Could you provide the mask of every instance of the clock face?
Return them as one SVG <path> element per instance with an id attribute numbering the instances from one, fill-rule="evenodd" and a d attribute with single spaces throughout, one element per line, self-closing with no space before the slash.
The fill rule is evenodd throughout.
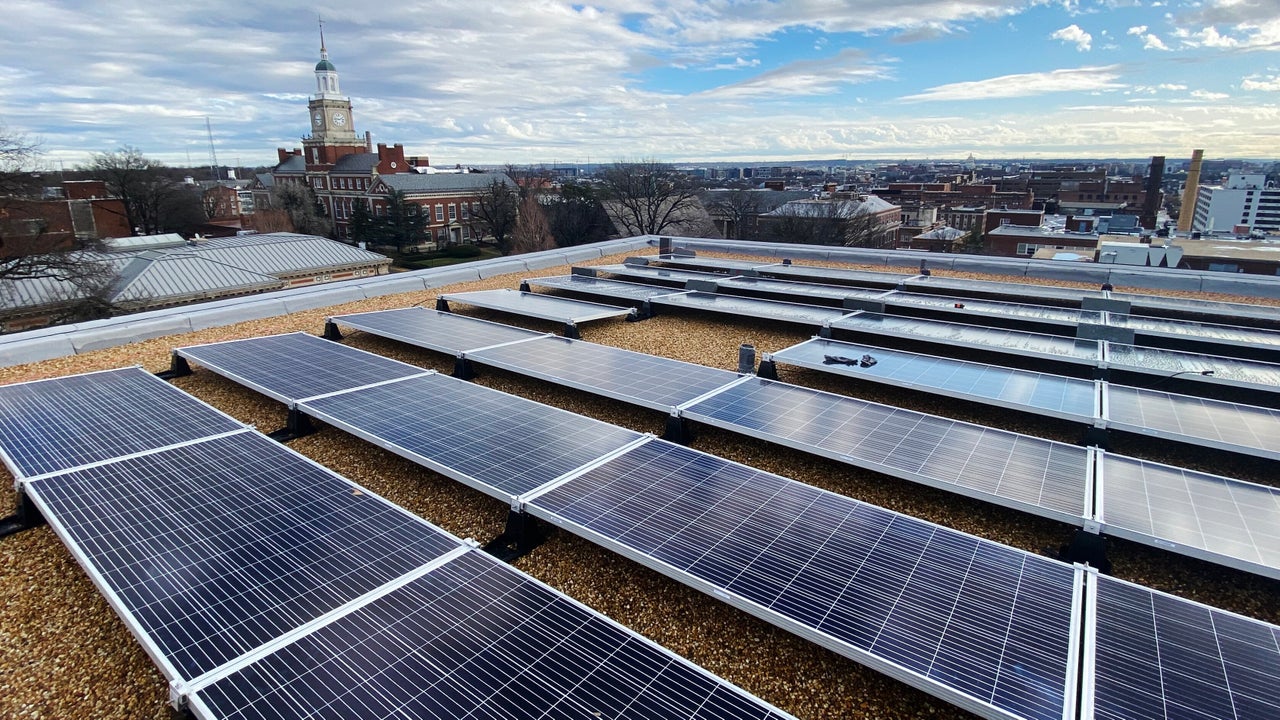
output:
<path id="1" fill-rule="evenodd" d="M 346 118 L 344 114 L 340 112 L 337 112 L 332 115 L 332 120 L 335 125 L 340 126 L 344 126 L 346 123 Z"/>
<path id="2" fill-rule="evenodd" d="M 313 124 L 318 127 L 322 125 L 323 121 L 323 114 L 317 111 L 313 116 Z"/>

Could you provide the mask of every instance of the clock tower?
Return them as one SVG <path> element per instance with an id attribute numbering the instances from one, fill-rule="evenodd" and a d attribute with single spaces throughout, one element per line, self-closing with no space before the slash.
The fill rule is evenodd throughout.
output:
<path id="1" fill-rule="evenodd" d="M 337 69 L 329 59 L 321 26 L 320 32 L 321 48 L 321 60 L 315 65 L 316 91 L 308 103 L 309 116 L 308 121 L 312 134 L 303 140 L 308 149 L 308 157 L 312 154 L 311 146 L 343 146 L 362 145 L 361 139 L 355 133 L 352 117 L 352 108 L 350 99 L 340 95 Z"/>

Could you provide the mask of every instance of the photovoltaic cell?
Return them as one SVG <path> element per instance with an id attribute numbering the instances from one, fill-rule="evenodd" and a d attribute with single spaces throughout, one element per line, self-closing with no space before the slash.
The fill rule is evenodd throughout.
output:
<path id="1" fill-rule="evenodd" d="M 494 496 L 506 499 L 537 487 L 642 437 L 639 433 L 443 375 L 432 374 L 304 402 L 298 406 L 304 413 L 340 428 Z"/>
<path id="2" fill-rule="evenodd" d="M 987 296 L 1002 297 L 1014 300 L 1030 298 L 1068 302 L 1078 305 L 1084 297 L 1104 297 L 1102 291 L 1054 286 L 952 278 L 937 276 L 908 278 L 904 284 L 905 289 L 919 293 L 931 293 L 961 297 Z"/>
<path id="3" fill-rule="evenodd" d="M 847 298 L 874 300 L 881 298 L 885 292 L 880 290 L 866 290 L 842 286 L 797 282 L 757 277 L 733 277 L 717 280 L 718 287 L 748 293 L 786 296 L 791 302 L 811 302 L 815 300 L 842 301 Z"/>
<path id="4" fill-rule="evenodd" d="M 32 481 L 24 487 L 102 589 L 118 599 L 118 607 L 181 679 L 193 679 L 461 545 L 460 541 L 255 432 L 246 432 L 179 446 Z"/>
<path id="5" fill-rule="evenodd" d="M 972 299 L 966 298 L 962 300 L 952 297 L 944 297 L 914 293 L 896 292 L 884 298 L 886 305 L 941 310 L 961 314 L 983 315 L 1075 326 L 1080 323 L 1100 324 L 1103 316 L 1101 312 L 1040 305 Z"/>
<path id="6" fill-rule="evenodd" d="M 553 290 L 558 290 L 633 302 L 642 302 L 654 296 L 673 293 L 673 289 L 669 287 L 648 285 L 581 275 L 563 275 L 529 279 L 525 281 L 529 286 Z"/>
<path id="7" fill-rule="evenodd" d="M 482 718 L 490 720 L 524 718 L 681 718 L 722 720 L 786 718 L 783 714 L 549 588 L 475 550 L 449 562 L 194 694 L 192 707 L 203 718 L 355 717 L 366 718 Z"/>
<path id="8" fill-rule="evenodd" d="M 815 338 L 774 353 L 770 356 L 778 362 L 896 386 L 902 386 L 1005 407 L 1074 420 L 1092 421 L 1097 413 L 1095 383 L 1086 380 L 989 365 L 822 338 Z M 856 360 L 869 353 L 876 364 L 867 366 L 827 360 L 832 357 Z"/>
<path id="9" fill-rule="evenodd" d="M 546 334 L 457 314 L 418 307 L 397 309 L 331 317 L 331 321 L 343 326 L 443 353 L 454 355 L 476 348 L 539 337 Z"/>
<path id="10" fill-rule="evenodd" d="M 695 257 L 680 257 L 672 255 L 645 258 L 651 262 L 658 262 L 662 267 L 693 270 L 702 270 L 718 272 L 734 273 L 777 264 L 768 260 L 754 261 L 747 261 L 717 258 Z"/>
<path id="11" fill-rule="evenodd" d="M 1062 718 L 1069 702 L 1067 677 L 1076 671 L 1071 657 L 1075 572 L 1071 567 L 655 439 L 527 501 L 527 510 L 866 664 L 988 717 Z"/>
<path id="12" fill-rule="evenodd" d="M 1102 474 L 1100 520 L 1104 526 L 1104 532 L 1280 579 L 1280 489 L 1104 452 L 1100 461 Z"/>
<path id="13" fill-rule="evenodd" d="M 443 294 L 439 297 L 447 301 L 473 305 L 479 307 L 531 317 L 567 323 L 573 323 L 629 315 L 633 309 L 527 292 L 521 292 L 505 289 Z"/>
<path id="14" fill-rule="evenodd" d="M 785 279 L 798 280 L 822 283 L 836 283 L 875 288 L 895 288 L 913 275 L 905 273 L 881 272 L 799 265 L 773 265 L 756 269 L 763 275 Z"/>
<path id="15" fill-rule="evenodd" d="M 682 411 L 683 417 L 752 435 L 900 478 L 923 483 L 1080 525 L 1086 513 L 1085 494 L 1088 477 L 1087 449 L 1079 447 L 757 378 L 717 393 Z"/>
<path id="16" fill-rule="evenodd" d="M 478 363 L 495 366 L 533 377 L 659 410 L 666 411 L 734 381 L 739 377 L 733 372 L 577 340 L 549 336 L 541 339 L 468 353 L 464 356 Z"/>
<path id="17" fill-rule="evenodd" d="M 1099 720 L 1171 720 L 1177 718 L 1233 718 L 1239 720 L 1259 720 L 1280 717 L 1280 627 L 1257 621 L 1108 577 L 1097 576 L 1095 656 L 1087 668 L 1086 682 L 1092 685 L 1092 711 L 1084 717 Z"/>
<path id="18" fill-rule="evenodd" d="M 821 326 L 844 317 L 849 311 L 835 308 L 701 292 L 689 292 L 655 297 L 650 300 L 651 305 L 674 307 L 722 313 L 753 318 L 768 319 L 810 325 Z"/>
<path id="19" fill-rule="evenodd" d="M 300 332 L 290 334 L 259 337 L 176 349 L 175 353 L 212 371 L 228 377 L 284 403 L 312 396 L 345 390 L 391 379 L 425 373 L 424 369 Z"/>
<path id="20" fill-rule="evenodd" d="M 0 449 L 10 469 L 19 477 L 31 477 L 243 428 L 244 425 L 139 368 L 124 368 L 0 387 Z"/>
<path id="21" fill-rule="evenodd" d="M 1097 341 L 940 321 L 893 316 L 863 312 L 832 323 L 833 328 L 890 337 L 895 337 L 976 348 L 1092 365 L 1099 361 L 1099 345 Z"/>
<path id="22" fill-rule="evenodd" d="M 1180 297 L 1176 298 L 1113 292 L 1110 296 L 1115 299 L 1130 302 L 1135 310 L 1172 312 L 1181 314 L 1194 313 L 1201 315 L 1208 321 L 1229 322 L 1242 317 L 1247 317 L 1275 321 L 1275 311 L 1272 307 L 1229 302 L 1202 300 Z"/>
<path id="23" fill-rule="evenodd" d="M 1109 319 L 1109 324 L 1118 327 L 1132 329 L 1139 335 L 1156 335 L 1181 339 L 1192 339 L 1221 344 L 1227 353 L 1232 346 L 1248 346 L 1271 349 L 1280 348 L 1280 332 L 1266 329 L 1132 315 L 1112 314 Z"/>
<path id="24" fill-rule="evenodd" d="M 1237 452 L 1280 460 L 1280 411 L 1273 409 L 1151 390 L 1115 385 L 1108 385 L 1108 427 L 1165 438 L 1189 440 Z"/>
<path id="25" fill-rule="evenodd" d="M 627 278 L 639 282 L 655 283 L 683 287 L 689 280 L 717 281 L 726 278 L 724 273 L 704 272 L 637 265 L 617 264 L 616 265 L 594 266 L 589 269 L 593 271 Z"/>

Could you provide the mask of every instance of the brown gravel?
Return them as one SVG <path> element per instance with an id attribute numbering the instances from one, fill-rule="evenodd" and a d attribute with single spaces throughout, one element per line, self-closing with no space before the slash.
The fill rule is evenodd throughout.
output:
<path id="1" fill-rule="evenodd" d="M 919 718 L 963 715 L 950 706 L 773 627 L 567 533 L 559 532 L 515 565 L 560 590 L 801 718 Z M 0 540 L 0 718 L 168 718 L 167 689 L 160 675 L 48 527 Z M 1068 540 L 1070 527 L 878 475 L 714 429 L 702 429 L 693 447 L 1033 552 L 1043 552 Z M 336 430 L 329 428 L 290 444 L 295 449 L 452 532 L 483 541 L 501 532 L 507 509 L 501 503 Z M 739 344 L 752 343 L 761 352 L 773 352 L 810 337 L 808 332 L 779 325 L 694 315 L 665 315 L 640 323 L 605 321 L 582 326 L 585 340 L 735 370 Z M 23 366 L 0 369 L 0 384 L 139 363 L 152 372 L 167 368 L 171 347 L 298 330 L 319 334 L 328 315 L 434 303 L 436 291 L 385 297 L 177 336 Z M 1114 542 L 1112 556 L 1118 576 L 1272 622 L 1280 622 L 1280 584 L 1130 543 Z M 846 384 L 825 374 L 786 369 L 785 380 L 1074 443 L 1078 428 L 871 385 Z M 476 382 L 642 431 L 661 433 L 663 415 L 499 371 L 485 371 Z M 199 369 L 174 384 L 239 418 L 269 432 L 285 423 L 283 406 Z M 452 372 L 452 358 L 355 332 L 347 344 L 428 368 Z M 515 287 L 522 277 L 513 275 L 448 287 L 438 292 Z M 475 310 L 472 314 L 553 333 L 556 325 Z M 1170 450 L 1153 443 L 1130 442 L 1124 451 L 1166 460 Z M 1251 471 L 1269 477 L 1275 465 L 1257 462 Z M 547 275 L 569 272 L 565 267 L 538 272 Z M 1217 297 L 1236 302 L 1256 302 L 1249 298 Z M 601 264 L 621 261 L 622 255 L 600 260 Z"/>

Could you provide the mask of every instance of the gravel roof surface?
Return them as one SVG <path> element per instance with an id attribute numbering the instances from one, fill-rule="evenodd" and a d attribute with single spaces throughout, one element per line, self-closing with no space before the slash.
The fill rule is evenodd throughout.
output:
<path id="1" fill-rule="evenodd" d="M 557 532 L 515 566 L 800 718 L 911 718 L 963 716 L 951 706 L 796 637 L 565 532 Z M 0 717 L 169 718 L 168 691 L 161 675 L 51 531 L 43 526 L 0 541 Z M 1071 527 L 712 429 L 702 429 L 692 443 L 695 448 L 1033 552 L 1050 553 L 1070 537 Z M 502 532 L 506 505 L 330 427 L 290 443 L 295 449 L 456 534 L 484 541 Z M 390 296 L 176 336 L 0 370 L 0 384 L 136 364 L 154 372 L 168 368 L 171 347 L 292 331 L 322 332 L 325 316 L 422 304 L 432 308 L 437 293 L 516 287 L 522 276 L 510 275 L 424 292 Z M 776 324 L 681 312 L 636 323 L 611 320 L 582 324 L 584 340 L 734 370 L 742 342 L 769 353 L 809 338 L 809 331 Z M 1280 622 L 1280 583 L 1118 540 L 1110 552 L 1119 577 L 1274 623 Z M 854 383 L 820 373 L 785 368 L 783 380 L 1070 442 L 1078 441 L 1078 426 L 967 406 L 944 398 Z M 500 371 L 487 370 L 476 382 L 644 432 L 662 433 L 663 415 Z M 285 424 L 285 407 L 201 369 L 174 384 L 240 419 L 268 432 Z M 452 358 L 359 333 L 349 333 L 348 344 L 428 368 L 452 372 Z M 1219 458 L 1131 440 L 1119 452 L 1225 472 Z M 1274 463 L 1233 461 L 1229 475 L 1274 484 Z M 559 326 L 459 306 L 465 313 L 553 333 Z M 12 513 L 12 497 L 4 497 L 0 514 Z M 543 275 L 568 273 L 568 266 L 539 272 Z M 1255 299 L 1215 295 L 1230 301 L 1257 303 Z M 602 259 L 601 264 L 621 262 L 621 255 Z"/>

